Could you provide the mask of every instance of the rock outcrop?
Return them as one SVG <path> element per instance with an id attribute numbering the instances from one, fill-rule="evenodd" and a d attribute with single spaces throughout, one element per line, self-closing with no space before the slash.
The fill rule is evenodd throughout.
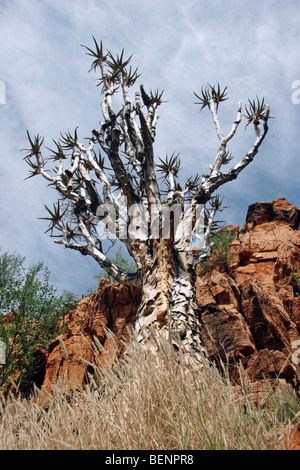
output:
<path id="1" fill-rule="evenodd" d="M 245 224 L 241 230 L 237 227 L 226 227 L 237 235 L 230 246 L 235 255 L 230 257 L 226 271 L 215 270 L 197 278 L 197 300 L 202 309 L 203 335 L 210 358 L 220 358 L 232 364 L 238 361 L 242 362 L 252 380 L 283 378 L 289 383 L 300 382 L 300 369 L 291 359 L 293 343 L 300 337 L 298 285 L 295 279 L 295 269 L 300 268 L 300 233 L 299 229 L 300 211 L 285 199 L 281 198 L 275 201 L 252 204 L 248 210 Z"/>
<path id="2" fill-rule="evenodd" d="M 300 422 L 299 422 L 294 425 L 294 426 L 290 433 L 284 437 L 283 442 L 284 440 L 284 449 L 287 450 L 300 450 Z"/>
<path id="3" fill-rule="evenodd" d="M 44 352 L 45 371 L 42 385 L 45 390 L 51 391 L 51 384 L 56 383 L 59 378 L 65 378 L 73 389 L 87 381 L 87 374 L 92 370 L 90 365 L 95 363 L 94 345 L 95 340 L 101 344 L 101 350 L 97 349 L 97 359 L 103 367 L 107 360 L 112 360 L 115 354 L 121 354 L 124 347 L 123 340 L 125 341 L 129 333 L 128 329 L 133 325 L 137 309 L 140 302 L 141 294 L 139 290 L 116 283 L 112 283 L 106 279 L 102 279 L 98 289 L 94 294 L 79 301 L 75 309 L 65 316 L 59 326 L 67 325 L 66 332 L 51 343 L 48 350 Z M 107 333 L 107 329 L 113 333 L 113 340 Z"/>
<path id="4" fill-rule="evenodd" d="M 217 360 L 221 359 L 229 363 L 234 377 L 235 364 L 240 360 L 252 381 L 282 379 L 292 384 L 300 384 L 300 368 L 291 358 L 293 343 L 299 338 L 300 326 L 300 299 L 297 295 L 298 286 L 294 274 L 294 268 L 300 268 L 300 233 L 299 229 L 300 211 L 285 199 L 281 198 L 275 201 L 252 204 L 249 208 L 245 224 L 241 230 L 236 226 L 227 228 L 235 232 L 235 238 L 231 245 L 234 255 L 229 258 L 227 269 L 222 271 L 215 269 L 196 279 L 197 299 L 202 311 L 203 339 L 210 358 Z M 47 391 L 59 377 L 67 376 L 72 387 L 85 382 L 89 371 L 89 362 L 94 362 L 93 343 L 94 337 L 101 343 L 103 350 L 99 357 L 100 362 L 114 353 L 104 327 L 111 329 L 117 339 L 126 338 L 126 331 L 134 322 L 141 295 L 139 290 L 102 280 L 96 293 L 78 303 L 74 311 L 70 312 L 63 320 L 68 326 L 68 331 L 61 337 L 51 343 L 49 349 L 45 354 L 45 369 L 43 386 Z M 121 342 L 117 349 L 122 352 Z"/>

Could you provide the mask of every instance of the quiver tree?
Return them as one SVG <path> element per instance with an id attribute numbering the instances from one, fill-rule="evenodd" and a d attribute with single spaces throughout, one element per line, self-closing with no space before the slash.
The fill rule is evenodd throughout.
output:
<path id="1" fill-rule="evenodd" d="M 211 251 L 210 236 L 217 226 L 215 219 L 216 213 L 222 209 L 222 202 L 216 192 L 220 186 L 236 178 L 243 169 L 253 160 L 268 131 L 269 107 L 258 99 L 248 102 L 245 116 L 248 124 L 254 125 L 254 144 L 239 162 L 227 169 L 233 159 L 226 146 L 235 135 L 242 118 L 242 103 L 238 103 L 237 114 L 228 135 L 223 134 L 218 116 L 218 109 L 221 103 L 227 99 L 227 88 L 208 85 L 195 95 L 202 110 L 206 107 L 211 113 L 219 142 L 216 155 L 206 174 L 190 176 L 183 186 L 179 184 L 181 162 L 177 153 L 155 161 L 154 145 L 158 118 L 157 109 L 163 102 L 163 92 L 146 92 L 142 85 L 135 92 L 134 99 L 128 93 L 139 77 L 138 70 L 131 67 L 131 56 L 125 60 L 124 54 L 113 56 L 111 52 L 104 53 L 103 46 L 94 40 L 95 49 L 85 48 L 93 60 L 90 70 L 99 73 L 99 81 L 102 97 L 101 105 L 102 119 L 99 126 L 92 130 L 88 145 L 84 145 L 78 136 L 78 130 L 61 134 L 47 158 L 42 151 L 43 140 L 39 135 L 32 139 L 28 133 L 30 145 L 25 158 L 31 169 L 29 177 L 40 174 L 58 191 L 59 199 L 52 209 L 46 208 L 50 224 L 48 230 L 56 243 L 90 256 L 115 279 L 121 283 L 142 288 L 142 301 L 139 308 L 135 330 L 142 341 L 147 335 L 149 325 L 165 333 L 174 342 L 179 337 L 188 350 L 193 350 L 200 359 L 201 347 L 201 317 L 197 305 L 195 293 L 195 264 L 209 256 Z M 123 242 L 138 267 L 135 273 L 126 272 L 109 259 L 104 242 L 116 238 Z M 51 160 L 55 168 L 47 169 Z"/>

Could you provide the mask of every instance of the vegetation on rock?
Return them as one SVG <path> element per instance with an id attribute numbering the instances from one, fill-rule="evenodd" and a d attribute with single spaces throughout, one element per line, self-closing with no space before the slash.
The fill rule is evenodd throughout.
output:
<path id="1" fill-rule="evenodd" d="M 66 292 L 59 297 L 56 289 L 50 282 L 50 272 L 41 261 L 28 267 L 25 258 L 16 253 L 0 252 L 0 338 L 5 348 L 5 363 L 0 366 L 0 390 L 6 388 L 12 378 L 19 381 L 23 381 L 25 376 L 31 374 L 33 370 L 38 371 L 36 352 L 38 348 L 47 348 L 48 344 L 58 333 L 56 329 L 59 317 L 66 313 L 75 299 L 72 293 Z"/>

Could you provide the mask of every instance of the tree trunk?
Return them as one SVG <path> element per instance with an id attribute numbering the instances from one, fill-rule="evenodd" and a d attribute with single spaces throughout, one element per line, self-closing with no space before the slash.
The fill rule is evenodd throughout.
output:
<path id="1" fill-rule="evenodd" d="M 171 301 L 172 305 L 170 323 L 170 329 L 173 344 L 176 345 L 176 335 L 180 338 L 182 346 L 183 346 L 186 352 L 191 353 L 191 355 L 197 362 L 202 363 L 205 352 L 201 339 L 201 332 L 200 311 L 196 297 L 195 276 L 195 271 L 184 271 L 179 267 L 178 272 L 175 276 L 174 275 Z"/>
<path id="2" fill-rule="evenodd" d="M 201 341 L 201 326 L 199 317 L 200 313 L 196 298 L 195 273 L 192 262 L 188 262 L 186 253 L 180 253 L 175 250 L 169 240 L 160 239 L 159 241 L 153 240 L 150 261 L 146 261 L 148 256 L 143 256 L 144 261 L 142 277 L 143 281 L 142 290 L 142 300 L 137 314 L 136 331 L 138 338 L 141 342 L 147 342 L 151 328 L 157 333 L 162 332 L 178 350 L 183 347 L 189 359 L 194 358 L 198 365 L 202 363 L 204 351 Z"/>

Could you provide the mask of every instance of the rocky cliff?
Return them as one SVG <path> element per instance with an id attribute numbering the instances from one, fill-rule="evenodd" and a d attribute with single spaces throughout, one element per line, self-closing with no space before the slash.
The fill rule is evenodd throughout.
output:
<path id="1" fill-rule="evenodd" d="M 222 270 L 215 269 L 197 278 L 197 298 L 202 311 L 203 338 L 209 357 L 217 360 L 222 359 L 229 363 L 234 377 L 236 363 L 241 360 L 252 381 L 281 378 L 292 384 L 300 384 L 300 367 L 292 360 L 293 342 L 299 338 L 300 328 L 300 299 L 297 295 L 298 286 L 294 274 L 294 269 L 300 267 L 300 233 L 299 228 L 300 210 L 283 198 L 275 201 L 256 203 L 249 207 L 245 224 L 241 229 L 237 226 L 228 227 L 236 236 L 230 247 L 233 253 L 226 268 Z M 111 348 L 106 329 L 107 327 L 115 334 L 116 340 L 126 339 L 129 325 L 133 325 L 141 295 L 139 290 L 102 280 L 96 293 L 80 301 L 74 310 L 67 315 L 62 321 L 68 324 L 68 331 L 51 343 L 48 351 L 39 352 L 44 356 L 44 368 L 40 382 L 47 391 L 61 377 L 67 376 L 70 384 L 74 387 L 85 382 L 90 368 L 89 363 L 94 362 L 93 341 L 96 337 L 102 346 L 98 360 L 102 363 L 117 352 Z M 123 346 L 121 341 L 117 346 L 117 351 L 122 351 Z"/>
<path id="2" fill-rule="evenodd" d="M 236 254 L 230 257 L 226 273 L 215 270 L 197 278 L 197 298 L 202 309 L 203 337 L 210 358 L 220 357 L 234 364 L 238 359 L 242 361 L 251 379 L 256 380 L 279 377 L 291 382 L 299 383 L 300 369 L 291 359 L 292 349 L 295 341 L 299 338 L 300 326 L 300 299 L 297 295 L 298 286 L 295 277 L 295 271 L 300 265 L 300 233 L 299 229 L 300 211 L 282 197 L 276 201 L 257 203 L 249 207 L 245 224 L 240 231 L 238 226 L 226 227 L 236 233 L 230 249 Z"/>

